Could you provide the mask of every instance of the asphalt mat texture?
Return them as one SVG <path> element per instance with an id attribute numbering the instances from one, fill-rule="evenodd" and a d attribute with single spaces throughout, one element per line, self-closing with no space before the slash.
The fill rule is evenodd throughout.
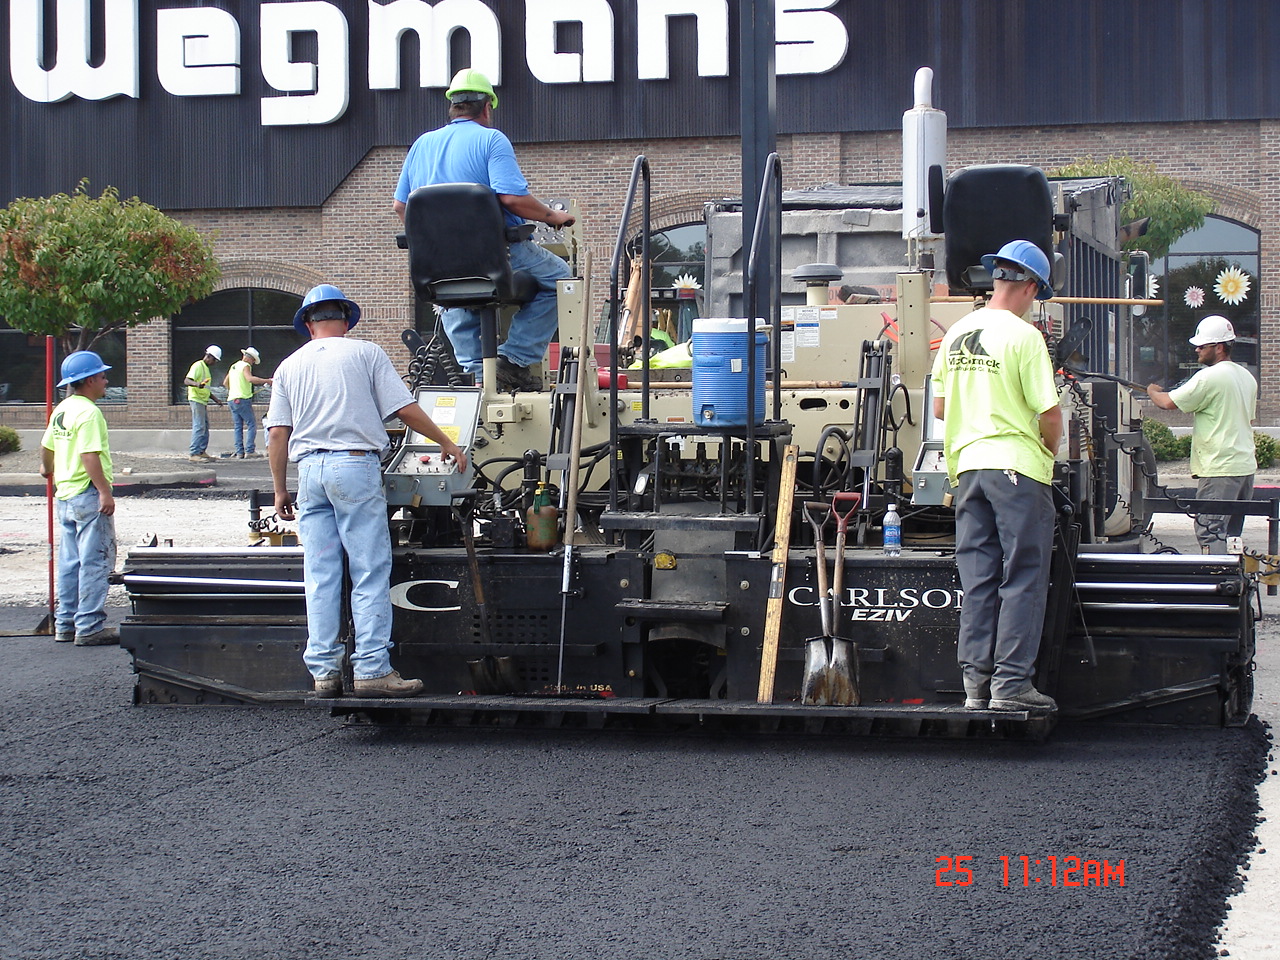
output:
<path id="1" fill-rule="evenodd" d="M 314 707 L 132 707 L 129 655 L 118 647 L 79 648 L 44 637 L 0 639 L 6 666 L 0 677 L 0 957 L 25 958 L 523 958 L 672 958 L 770 960 L 945 957 L 995 960 L 1211 957 L 1213 933 L 1256 823 L 1256 792 L 1269 744 L 1260 723 L 1229 730 L 1062 724 L 1048 742 L 961 742 L 385 729 L 345 725 Z M 1124 861 L 1124 884 L 1064 886 L 1063 859 Z M 1040 882 L 1024 885 L 1020 856 L 1042 861 Z M 973 882 L 941 860 L 963 856 Z M 1058 857 L 1058 884 L 1049 885 L 1049 856 Z M 1008 886 L 999 857 L 1011 860 Z"/>

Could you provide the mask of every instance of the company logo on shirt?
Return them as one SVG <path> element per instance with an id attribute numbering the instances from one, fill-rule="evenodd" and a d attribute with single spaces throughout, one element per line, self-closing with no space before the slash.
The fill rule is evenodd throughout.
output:
<path id="1" fill-rule="evenodd" d="M 54 438 L 60 440 L 65 440 L 71 437 L 71 431 L 64 425 L 65 412 L 56 412 L 51 422 Z"/>
<path id="2" fill-rule="evenodd" d="M 980 342 L 982 330 L 977 329 L 956 339 L 951 345 L 948 352 L 948 362 L 953 368 L 969 370 L 986 370 L 990 372 L 999 372 L 1000 362 L 991 358 Z"/>

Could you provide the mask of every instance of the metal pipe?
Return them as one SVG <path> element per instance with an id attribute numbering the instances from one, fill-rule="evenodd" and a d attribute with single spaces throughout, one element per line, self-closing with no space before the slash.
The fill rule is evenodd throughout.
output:
<path id="1" fill-rule="evenodd" d="M 239 578 L 189 577 L 141 575 L 126 575 L 123 579 L 126 587 L 135 584 L 162 585 L 179 585 L 260 587 L 302 593 L 306 585 L 301 581 L 255 580 Z"/>
<path id="2" fill-rule="evenodd" d="M 643 214 L 645 222 L 643 256 L 648 257 L 649 185 L 650 173 L 648 161 L 644 155 L 638 155 L 634 162 L 610 270 L 610 303 L 611 307 L 610 334 L 611 363 L 609 420 L 610 426 L 610 451 L 616 460 L 618 446 L 618 419 L 617 415 L 619 358 L 618 353 L 618 327 L 620 316 L 619 285 L 619 266 L 626 244 L 627 234 L 638 181 L 643 177 L 645 188 L 644 210 Z M 616 468 L 610 471 L 609 510 L 616 511 L 618 506 L 618 493 L 617 472 Z M 642 372 L 642 383 L 646 396 L 648 392 L 648 368 L 647 356 Z"/>
<path id="3" fill-rule="evenodd" d="M 747 322 L 747 425 L 744 475 L 745 513 L 755 513 L 754 469 L 755 455 L 755 429 L 754 404 L 756 397 L 756 355 L 755 351 L 758 291 L 756 287 L 756 276 L 766 217 L 773 211 L 780 219 L 781 203 L 781 160 L 775 151 L 766 158 L 752 234 L 748 261 L 744 270 L 743 304 Z M 774 391 L 775 420 L 780 416 L 780 387 L 775 382 Z M 775 354 L 780 365 L 780 338 L 775 337 Z M 772 289 L 770 291 L 769 320 L 773 319 Z M 774 270 L 775 281 L 780 285 L 780 271 Z M 770 194 L 774 194 L 774 204 L 769 204 Z"/>
<path id="4" fill-rule="evenodd" d="M 1086 591 L 1120 593 L 1138 592 L 1159 593 L 1179 593 L 1197 595 L 1221 595 L 1217 584 L 1156 583 L 1122 582 L 1078 582 L 1075 587 L 1082 592 Z"/>

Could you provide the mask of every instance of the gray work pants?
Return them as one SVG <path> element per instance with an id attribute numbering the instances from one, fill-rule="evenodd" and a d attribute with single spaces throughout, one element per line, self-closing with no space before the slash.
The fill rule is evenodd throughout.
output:
<path id="1" fill-rule="evenodd" d="M 961 473 L 958 481 L 956 562 L 964 595 L 959 624 L 958 659 L 968 689 L 978 689 L 989 680 L 991 699 L 1007 699 L 1024 693 L 1031 685 L 1042 634 L 1048 584 L 1054 522 L 1051 487 L 1010 471 L 978 470 Z"/>
<path id="2" fill-rule="evenodd" d="M 1227 537 L 1241 537 L 1245 517 L 1241 515 L 1222 515 L 1200 514 L 1195 517 L 1195 534 L 1203 552 L 1211 554 L 1227 554 Z M 1254 474 L 1244 476 L 1202 477 L 1197 479 L 1196 497 L 1200 499 L 1233 500 L 1252 500 Z"/>

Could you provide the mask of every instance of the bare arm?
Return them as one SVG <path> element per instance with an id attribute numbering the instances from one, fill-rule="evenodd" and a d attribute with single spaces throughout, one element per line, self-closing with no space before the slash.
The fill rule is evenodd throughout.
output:
<path id="1" fill-rule="evenodd" d="M 1061 406 L 1055 406 L 1039 415 L 1039 429 L 1042 442 L 1051 453 L 1056 454 L 1060 445 L 1064 430 L 1063 412 Z"/>
<path id="2" fill-rule="evenodd" d="M 290 426 L 270 426 L 268 430 L 268 457 L 273 483 L 275 509 L 281 520 L 295 520 L 294 507 L 287 486 L 288 445 L 292 430 Z"/>
<path id="3" fill-rule="evenodd" d="M 933 401 L 933 413 L 934 417 L 941 420 L 945 419 L 945 415 L 946 401 L 945 397 L 935 397 Z"/>
<path id="4" fill-rule="evenodd" d="M 99 452 L 83 452 L 80 457 L 93 486 L 98 491 L 100 499 L 100 514 L 108 516 L 114 515 L 115 510 L 115 502 L 111 485 L 105 477 Z"/>
<path id="5" fill-rule="evenodd" d="M 261 385 L 271 383 L 273 379 L 259 377 L 250 373 L 246 372 L 245 376 L 248 381 L 249 382 L 254 385 Z"/>
<path id="6" fill-rule="evenodd" d="M 467 459 L 462 450 L 430 418 L 416 402 L 399 409 L 396 414 L 402 421 L 417 432 L 439 444 L 444 457 L 454 460 L 459 471 L 466 470 Z"/>
<path id="7" fill-rule="evenodd" d="M 1153 383 L 1148 385 L 1147 392 L 1149 398 L 1158 408 L 1166 410 L 1174 410 L 1178 409 L 1176 404 L 1171 398 L 1169 393 L 1156 384 Z"/>
<path id="8" fill-rule="evenodd" d="M 396 199 L 393 203 L 393 210 L 399 218 L 402 223 L 404 222 L 406 206 L 406 204 Z"/>
<path id="9" fill-rule="evenodd" d="M 497 194 L 499 201 L 505 209 L 516 215 L 525 219 L 546 223 L 554 227 L 571 226 L 576 220 L 565 211 L 554 210 L 531 194 L 519 195 Z"/>
<path id="10" fill-rule="evenodd" d="M 53 451 L 46 447 L 41 446 L 41 467 L 40 472 L 41 476 L 48 478 L 52 476 L 54 467 L 53 460 Z"/>

